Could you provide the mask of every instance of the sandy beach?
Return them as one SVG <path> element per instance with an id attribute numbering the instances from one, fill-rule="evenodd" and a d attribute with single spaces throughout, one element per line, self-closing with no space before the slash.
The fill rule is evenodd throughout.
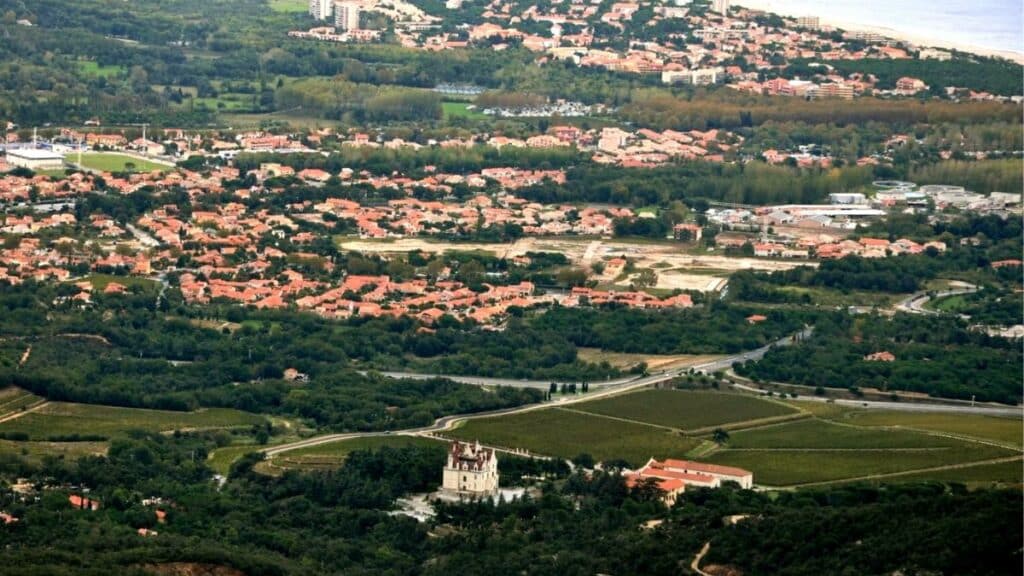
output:
<path id="1" fill-rule="evenodd" d="M 1024 65 L 1024 52 L 997 49 L 975 45 L 942 37 L 938 32 L 934 35 L 882 26 L 854 22 L 847 19 L 837 19 L 826 14 L 800 13 L 796 10 L 786 8 L 774 0 L 736 0 L 733 5 L 754 9 L 773 12 L 783 16 L 793 17 L 808 16 L 818 16 L 822 25 L 841 29 L 847 31 L 860 31 L 876 33 L 886 37 L 911 43 L 916 46 L 952 49 L 982 56 L 1001 57 Z"/>

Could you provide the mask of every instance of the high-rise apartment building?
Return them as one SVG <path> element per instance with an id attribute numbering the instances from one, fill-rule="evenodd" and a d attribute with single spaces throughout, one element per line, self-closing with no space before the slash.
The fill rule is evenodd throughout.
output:
<path id="1" fill-rule="evenodd" d="M 352 2 L 337 2 L 334 7 L 335 21 L 335 27 L 337 32 L 342 32 L 358 30 L 360 25 L 360 5 Z"/>
<path id="2" fill-rule="evenodd" d="M 309 0 L 309 14 L 314 18 L 318 20 L 329 20 L 333 15 L 333 11 L 335 0 Z"/>

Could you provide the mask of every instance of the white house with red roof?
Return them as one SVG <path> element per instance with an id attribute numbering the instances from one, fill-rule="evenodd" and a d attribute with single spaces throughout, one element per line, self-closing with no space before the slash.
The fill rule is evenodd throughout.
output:
<path id="1" fill-rule="evenodd" d="M 659 488 L 666 492 L 666 497 L 672 501 L 688 487 L 719 488 L 723 482 L 734 482 L 744 489 L 751 489 L 753 485 L 753 472 L 739 468 L 684 460 L 668 459 L 661 461 L 652 458 L 639 470 L 626 473 L 627 485 L 634 486 L 647 479 L 657 479 Z"/>

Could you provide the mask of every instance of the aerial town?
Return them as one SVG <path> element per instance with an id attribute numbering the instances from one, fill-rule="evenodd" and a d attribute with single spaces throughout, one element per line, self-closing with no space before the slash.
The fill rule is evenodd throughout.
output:
<path id="1" fill-rule="evenodd" d="M 138 0 L 0 0 L 0 538 L 5 575 L 303 576 L 586 575 L 1019 574 L 1024 506 L 1024 177 L 1024 8 L 1001 0 L 828 3 L 751 0 Z"/>

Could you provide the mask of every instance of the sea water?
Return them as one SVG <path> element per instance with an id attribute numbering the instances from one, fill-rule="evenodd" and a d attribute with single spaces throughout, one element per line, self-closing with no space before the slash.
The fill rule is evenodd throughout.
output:
<path id="1" fill-rule="evenodd" d="M 889 29 L 933 42 L 937 45 L 962 45 L 1002 51 L 1024 52 L 1024 22 L 1022 18 L 1022 0 L 759 0 L 733 0 L 733 4 L 766 10 L 788 16 L 819 16 L 823 23 L 839 23 L 850 29 L 855 25 Z"/>

